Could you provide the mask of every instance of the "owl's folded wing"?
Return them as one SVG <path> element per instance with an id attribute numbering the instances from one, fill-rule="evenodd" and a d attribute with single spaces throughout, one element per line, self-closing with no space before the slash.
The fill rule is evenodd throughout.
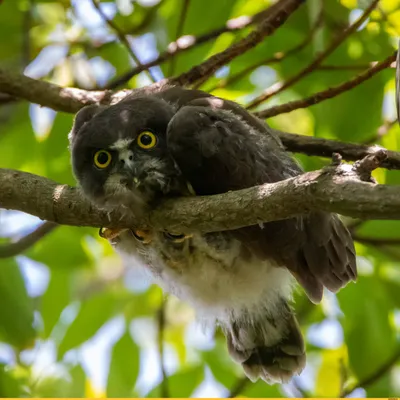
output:
<path id="1" fill-rule="evenodd" d="M 186 178 L 191 184 L 198 195 L 208 195 L 246 188 L 264 183 L 279 181 L 300 174 L 301 170 L 285 150 L 269 128 L 236 104 L 213 98 L 202 97 L 193 100 L 182 106 L 171 121 L 168 128 L 167 137 L 169 150 Z M 315 212 L 302 217 L 267 223 L 262 227 L 254 226 L 231 231 L 234 236 L 238 239 L 260 258 L 273 260 L 279 265 L 288 268 L 304 288 L 309 298 L 315 303 L 321 300 L 324 286 L 334 292 L 356 278 L 356 263 L 353 241 L 348 231 L 336 215 L 319 212 Z"/>

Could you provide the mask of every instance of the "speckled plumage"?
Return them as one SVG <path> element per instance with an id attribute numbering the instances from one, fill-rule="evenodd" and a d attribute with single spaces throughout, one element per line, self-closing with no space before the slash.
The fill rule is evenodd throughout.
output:
<path id="1" fill-rule="evenodd" d="M 202 318 L 219 325 L 225 333 L 229 352 L 253 381 L 260 377 L 267 382 L 284 382 L 302 371 L 305 364 L 305 350 L 302 335 L 289 304 L 295 279 L 301 284 L 312 301 L 320 302 L 324 287 L 334 292 L 356 277 L 355 253 L 351 236 L 336 215 L 316 212 L 301 217 L 267 223 L 231 231 L 202 235 L 197 232 L 182 238 L 178 232 L 147 232 L 145 237 L 138 236 L 133 226 L 113 240 L 117 251 L 139 258 L 153 279 L 165 290 L 190 303 Z M 70 137 L 73 170 L 82 190 L 95 204 L 108 210 L 122 207 L 126 212 L 141 213 L 156 205 L 159 200 L 168 197 L 194 195 L 210 195 L 282 180 L 299 174 L 303 171 L 285 150 L 272 129 L 235 103 L 214 97 L 204 92 L 171 87 L 150 92 L 143 90 L 110 107 L 89 106 L 78 113 Z M 104 171 L 93 166 L 93 153 L 102 148 L 113 153 L 113 162 Z M 159 140 L 154 148 L 146 150 L 136 146 L 139 133 L 150 130 Z"/>

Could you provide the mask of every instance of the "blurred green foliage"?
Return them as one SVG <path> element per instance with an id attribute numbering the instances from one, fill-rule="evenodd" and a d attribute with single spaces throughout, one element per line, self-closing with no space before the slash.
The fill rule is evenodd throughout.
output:
<path id="1" fill-rule="evenodd" d="M 153 286 L 137 287 L 137 278 L 132 276 L 107 243 L 98 237 L 96 229 L 59 227 L 20 257 L 0 260 L 0 397 L 96 397 L 163 396 L 167 386 L 170 397 L 189 397 L 212 375 L 222 396 L 242 385 L 242 371 L 227 355 L 223 337 L 217 334 L 205 348 L 186 339 L 193 333 L 193 312 L 172 298 L 166 307 L 163 339 L 168 357 L 174 360 L 174 366 L 167 370 L 167 383 L 155 380 L 138 384 L 145 364 L 150 363 L 144 374 L 160 376 L 159 360 L 146 361 L 149 346 L 158 350 L 157 317 L 163 299 L 160 290 Z M 400 363 L 394 357 L 399 351 L 400 305 L 400 251 L 397 244 L 384 244 L 383 239 L 400 239 L 400 221 L 371 221 L 355 225 L 355 235 L 366 240 L 357 242 L 360 275 L 358 283 L 349 285 L 336 296 L 327 295 L 320 306 L 311 305 L 300 290 L 296 295 L 296 309 L 307 340 L 308 365 L 304 375 L 285 387 L 245 383 L 238 394 L 248 397 L 276 397 L 297 395 L 322 396 L 339 396 L 342 391 L 366 382 L 360 396 L 387 397 L 400 395 Z M 90 1 L 8 0 L 0 2 L 0 65 L 61 85 L 95 89 L 130 69 L 132 65 L 127 51 L 90 5 Z M 311 62 L 370 2 L 361 0 L 309 0 L 271 37 L 257 47 L 237 58 L 202 85 L 205 90 L 213 88 L 219 81 L 303 43 L 323 8 L 322 24 L 307 45 L 279 62 L 257 68 L 226 87 L 215 89 L 213 93 L 245 104 L 275 82 L 285 81 Z M 346 141 L 378 143 L 392 150 L 400 150 L 399 127 L 394 123 L 379 136 L 379 127 L 394 119 L 394 70 L 388 69 L 365 83 L 335 98 L 312 107 L 277 116 L 268 121 L 273 127 L 292 132 Z M 42 175 L 63 183 L 74 184 L 69 161 L 67 135 L 72 123 L 72 115 L 50 112 L 20 101 L 2 101 L 0 105 L 0 167 L 17 169 Z M 352 78 L 362 67 L 391 55 L 400 31 L 400 0 L 381 0 L 379 6 L 359 31 L 349 37 L 323 64 L 333 68 L 317 69 L 260 108 L 304 97 Z M 101 2 L 116 25 L 132 39 L 132 45 L 142 59 L 149 61 L 176 39 L 183 0 L 139 1 Z M 191 0 L 183 28 L 183 35 L 200 35 L 225 25 L 228 19 L 255 14 L 273 2 L 265 0 Z M 93 381 L 83 347 L 117 317 L 124 322 L 100 366 L 105 376 L 101 385 Z M 226 34 L 176 56 L 175 73 L 183 72 L 250 33 L 250 28 Z M 0 211 L 0 244 L 5 244 L 23 234 L 14 229 L 15 214 Z M 37 263 L 35 268 L 44 269 L 48 282 L 36 294 L 29 291 L 31 277 L 27 272 L 27 260 Z M 400 172 L 379 170 L 374 174 L 380 183 L 399 184 Z M 306 170 L 316 169 L 330 160 L 297 155 Z M 125 85 L 132 88 L 150 83 L 143 72 Z M 170 60 L 153 69 L 160 76 L 169 72 Z M 338 340 L 331 340 L 333 326 Z"/>

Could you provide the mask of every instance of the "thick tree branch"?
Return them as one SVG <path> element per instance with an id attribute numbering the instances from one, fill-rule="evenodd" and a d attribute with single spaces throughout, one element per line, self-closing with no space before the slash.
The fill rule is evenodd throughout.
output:
<path id="1" fill-rule="evenodd" d="M 38 80 L 19 74 L 4 70 L 0 68 L 0 92 L 7 94 L 13 97 L 22 98 L 30 102 L 51 108 L 57 111 L 62 111 L 70 113 L 74 113 L 86 105 L 96 103 L 102 103 L 107 104 L 116 102 L 124 97 L 130 91 L 122 91 L 115 93 L 108 91 L 90 91 L 74 88 L 63 88 L 52 83 Z"/>
<path id="2" fill-rule="evenodd" d="M 212 196 L 182 198 L 166 201 L 158 208 L 148 215 L 141 218 L 132 218 L 115 213 L 107 214 L 97 209 L 84 199 L 77 189 L 65 185 L 61 185 L 42 177 L 19 171 L 0 169 L 0 208 L 19 210 L 37 216 L 42 219 L 68 225 L 101 227 L 105 226 L 125 228 L 129 227 L 167 229 L 179 232 L 188 232 L 195 230 L 202 232 L 209 232 L 235 229 L 250 225 L 293 217 L 315 210 L 333 212 L 351 217 L 370 219 L 400 219 L 400 187 L 376 184 L 360 181 L 360 169 L 346 164 L 327 167 L 322 170 L 310 172 L 279 182 Z"/>
<path id="3" fill-rule="evenodd" d="M 170 83 L 184 86 L 192 84 L 198 80 L 212 74 L 221 67 L 229 62 L 236 57 L 253 48 L 259 44 L 265 37 L 270 35 L 285 22 L 289 17 L 300 5 L 304 3 L 304 0 L 280 0 L 276 9 L 271 15 L 258 25 L 259 26 L 247 36 L 238 42 L 232 45 L 225 50 L 212 56 L 202 63 L 194 67 L 187 72 L 175 78 L 171 78 Z"/>
<path id="4" fill-rule="evenodd" d="M 313 71 L 335 50 L 353 33 L 363 24 L 379 2 L 379 0 L 373 0 L 369 6 L 359 18 L 339 35 L 336 39 L 334 39 L 327 49 L 321 53 L 305 68 L 282 84 L 274 85 L 266 90 L 258 97 L 248 104 L 247 108 L 252 109 L 258 105 L 296 83 Z"/>
<path id="5" fill-rule="evenodd" d="M 295 110 L 308 107 L 337 96 L 356 87 L 391 65 L 396 58 L 396 52 L 389 56 L 384 60 L 376 64 L 371 68 L 352 79 L 339 85 L 317 93 L 304 99 L 293 101 L 266 109 L 254 114 L 261 118 L 269 118 L 283 113 L 287 113 Z"/>

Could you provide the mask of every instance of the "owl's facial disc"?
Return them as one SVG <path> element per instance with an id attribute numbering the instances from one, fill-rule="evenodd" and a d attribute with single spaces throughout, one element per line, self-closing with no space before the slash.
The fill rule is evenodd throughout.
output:
<path id="1" fill-rule="evenodd" d="M 177 174 L 174 164 L 164 153 L 161 149 L 157 149 L 157 145 L 161 143 L 157 135 L 151 131 L 145 130 L 140 133 L 135 139 L 119 139 L 110 146 L 108 150 L 101 150 L 96 152 L 93 161 L 95 168 L 102 170 L 104 169 L 107 174 L 103 187 L 104 196 L 103 200 L 107 208 L 111 208 L 116 204 L 135 209 L 142 207 L 155 199 L 158 194 L 168 192 L 171 179 Z M 113 160 L 109 161 L 109 153 Z"/>

